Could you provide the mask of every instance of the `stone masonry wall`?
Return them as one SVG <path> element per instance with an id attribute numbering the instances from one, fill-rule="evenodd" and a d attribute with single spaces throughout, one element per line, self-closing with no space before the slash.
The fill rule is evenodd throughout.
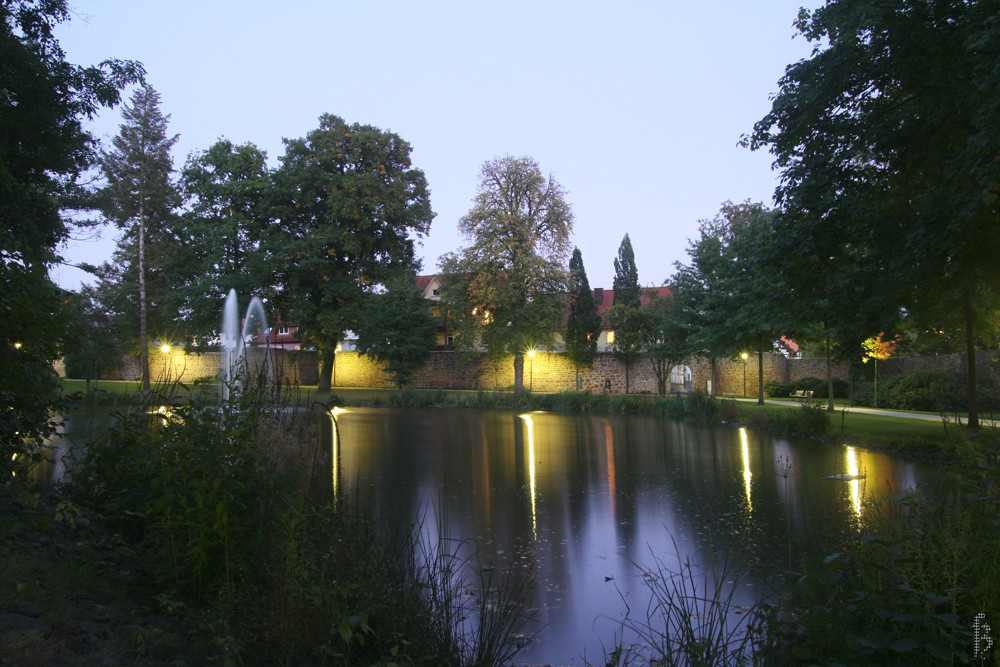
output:
<path id="1" fill-rule="evenodd" d="M 451 351 L 432 351 L 428 361 L 415 378 L 414 386 L 425 388 L 507 389 L 513 386 L 513 358 L 507 357 L 496 368 L 480 354 L 469 358 Z M 164 353 L 157 349 L 150 349 L 150 368 L 152 380 L 190 382 L 198 377 L 218 377 L 219 353 L 186 354 L 180 348 Z M 575 370 L 563 352 L 537 351 L 534 357 L 524 356 L 524 387 L 540 392 L 556 392 L 576 389 Z M 391 380 L 379 365 L 355 351 L 341 351 L 335 355 L 333 385 L 343 387 L 393 387 Z M 741 396 L 745 392 L 748 397 L 757 396 L 758 378 L 757 356 L 752 354 L 745 365 L 741 359 L 718 359 L 715 363 L 716 394 Z M 591 367 L 580 369 L 581 387 L 586 391 L 601 392 L 609 385 L 611 393 L 623 393 L 625 389 L 625 366 L 612 353 L 600 353 Z M 764 354 L 764 381 L 775 380 L 784 383 L 808 377 L 826 378 L 825 358 L 788 359 L 778 354 Z M 283 383 L 315 385 L 319 379 L 316 352 L 270 350 Z M 930 357 L 896 357 L 878 363 L 880 377 L 934 368 L 965 366 L 965 355 L 955 354 Z M 650 359 L 641 354 L 629 369 L 629 393 L 657 393 L 657 382 Z M 709 359 L 696 357 L 686 361 L 692 372 L 691 390 L 708 394 L 713 367 Z M 126 357 L 116 377 L 128 380 L 139 380 L 138 357 Z M 848 363 L 836 362 L 832 365 L 833 377 L 848 380 Z M 250 363 L 265 353 L 261 350 L 250 350 Z M 992 357 L 988 352 L 977 358 L 981 366 Z"/>

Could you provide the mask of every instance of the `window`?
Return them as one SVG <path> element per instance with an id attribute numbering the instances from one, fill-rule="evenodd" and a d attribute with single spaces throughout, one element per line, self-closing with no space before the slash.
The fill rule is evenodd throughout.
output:
<path id="1" fill-rule="evenodd" d="M 289 327 L 287 326 L 279 326 L 277 331 L 278 335 L 288 335 L 289 333 Z"/>
<path id="2" fill-rule="evenodd" d="M 615 338 L 615 332 L 613 331 L 608 331 L 607 334 L 607 342 L 609 345 L 614 344 Z"/>

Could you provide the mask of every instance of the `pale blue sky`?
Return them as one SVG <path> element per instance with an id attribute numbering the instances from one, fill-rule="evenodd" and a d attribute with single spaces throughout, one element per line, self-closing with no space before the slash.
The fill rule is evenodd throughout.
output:
<path id="1" fill-rule="evenodd" d="M 439 256 L 465 244 L 455 225 L 470 207 L 482 162 L 506 154 L 531 156 L 566 188 L 575 217 L 573 243 L 580 248 L 592 287 L 611 287 L 617 249 L 625 232 L 632 238 L 641 283 L 656 286 L 671 276 L 675 260 L 687 261 L 686 248 L 701 219 L 713 217 L 725 200 L 770 202 L 777 179 L 768 154 L 740 148 L 738 142 L 767 111 L 785 66 L 808 55 L 811 47 L 791 27 L 801 5 L 818 6 L 818 0 L 741 0 L 586 2 L 579 1 L 445 2 L 222 1 L 70 0 L 75 19 L 57 32 L 70 62 L 87 65 L 111 57 L 141 60 L 179 139 L 174 166 L 180 170 L 188 153 L 206 149 L 220 137 L 260 145 L 275 165 L 283 150 L 282 138 L 300 138 L 316 127 L 322 112 L 393 131 L 412 144 L 414 165 L 426 172 L 436 217 L 420 251 L 426 273 L 435 273 Z M 74 244 L 64 252 L 69 260 L 98 262 L 109 257 L 114 235 L 109 230 L 102 240 Z M 106 140 L 118 132 L 120 114 L 107 110 L 91 129 Z M 83 275 L 65 267 L 54 274 L 57 282 L 75 289 Z"/>

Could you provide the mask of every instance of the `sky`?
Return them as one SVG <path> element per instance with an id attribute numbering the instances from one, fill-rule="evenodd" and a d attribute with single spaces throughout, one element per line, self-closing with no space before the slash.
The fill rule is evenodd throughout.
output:
<path id="1" fill-rule="evenodd" d="M 618 248 L 626 232 L 632 242 L 641 285 L 660 285 L 674 274 L 675 262 L 687 263 L 689 240 L 697 236 L 698 221 L 714 217 L 725 201 L 770 203 L 778 179 L 769 154 L 740 147 L 739 142 L 767 112 L 786 65 L 808 57 L 812 46 L 792 28 L 800 6 L 816 7 L 820 0 L 683 0 L 592 2 L 586 0 L 342 1 L 184 0 L 69 0 L 73 18 L 56 33 L 70 63 L 88 66 L 109 58 L 140 60 L 170 119 L 169 132 L 179 134 L 173 161 L 179 171 L 190 153 L 204 151 L 220 138 L 261 147 L 275 168 L 284 150 L 283 140 L 305 137 L 325 112 L 395 133 L 411 144 L 413 166 L 425 172 L 436 217 L 418 249 L 425 273 L 435 273 L 440 256 L 470 244 L 458 231 L 457 222 L 471 208 L 483 162 L 506 155 L 531 157 L 564 187 L 575 218 L 572 243 L 580 249 L 591 286 L 611 288 Z M 116 233 L 109 228 L 97 239 L 75 240 L 62 250 L 68 264 L 109 260 Z M 87 129 L 108 143 L 121 125 L 120 109 L 105 110 Z M 56 282 L 72 290 L 91 280 L 81 271 L 63 265 L 52 272 Z"/>

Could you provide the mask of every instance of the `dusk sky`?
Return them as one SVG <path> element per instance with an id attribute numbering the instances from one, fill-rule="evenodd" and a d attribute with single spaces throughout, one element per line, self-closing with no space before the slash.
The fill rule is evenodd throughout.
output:
<path id="1" fill-rule="evenodd" d="M 89 65 L 110 57 L 142 61 L 170 119 L 170 132 L 180 135 L 174 154 L 177 171 L 191 152 L 205 150 L 222 136 L 236 143 L 252 142 L 265 150 L 273 167 L 285 150 L 281 139 L 305 137 L 324 112 L 397 133 L 413 146 L 412 163 L 426 174 L 436 217 L 420 250 L 424 273 L 436 273 L 439 256 L 467 244 L 456 224 L 472 205 L 482 162 L 506 154 L 531 157 L 566 188 L 575 218 L 573 244 L 580 248 L 592 287 L 611 287 L 617 250 L 625 232 L 631 236 L 641 284 L 660 285 L 673 274 L 675 261 L 687 262 L 688 240 L 696 236 L 698 220 L 714 217 L 725 200 L 770 202 L 777 179 L 768 154 L 739 147 L 738 142 L 768 110 L 786 65 L 808 56 L 812 47 L 792 27 L 800 6 L 818 7 L 818 0 L 746 0 L 586 2 L 577 1 L 467 2 L 266 2 L 78 0 L 70 3 L 75 16 L 56 33 L 71 63 Z M 68 261 L 98 263 L 111 257 L 115 231 L 107 230 L 100 239 L 73 243 L 63 251 Z M 108 110 L 89 128 L 106 142 L 119 131 L 120 109 Z M 87 274 L 63 266 L 52 273 L 58 283 L 75 290 Z"/>

